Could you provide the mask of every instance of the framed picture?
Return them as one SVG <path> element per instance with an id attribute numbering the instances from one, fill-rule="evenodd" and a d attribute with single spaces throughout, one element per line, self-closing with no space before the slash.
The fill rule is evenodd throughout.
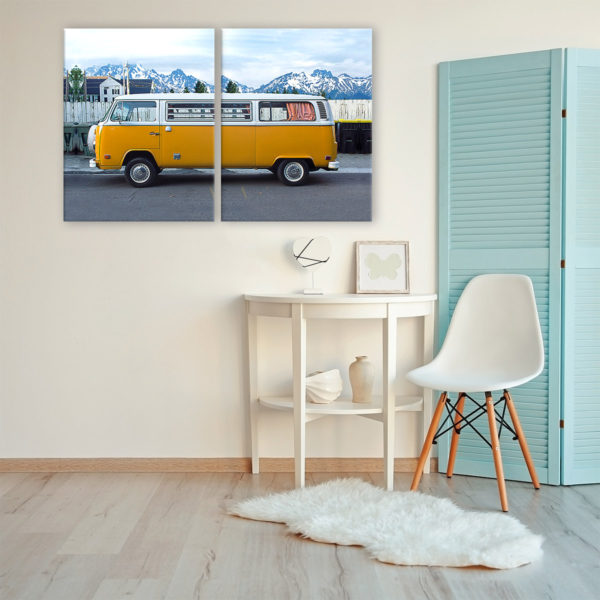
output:
<path id="1" fill-rule="evenodd" d="M 409 243 L 405 241 L 358 241 L 356 245 L 356 293 L 399 293 L 406 294 L 410 293 L 409 278 Z"/>

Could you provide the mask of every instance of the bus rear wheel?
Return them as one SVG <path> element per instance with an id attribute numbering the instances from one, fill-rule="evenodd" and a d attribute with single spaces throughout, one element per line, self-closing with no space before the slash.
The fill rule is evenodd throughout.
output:
<path id="1" fill-rule="evenodd" d="M 309 167 L 305 160 L 299 159 L 287 159 L 280 162 L 277 168 L 277 175 L 281 182 L 287 185 L 296 186 L 305 184 L 309 175 Z"/>
<path id="2" fill-rule="evenodd" d="M 125 170 L 125 177 L 130 184 L 135 187 L 148 187 L 154 184 L 158 173 L 154 163 L 146 158 L 140 157 L 131 159 L 127 164 Z"/>

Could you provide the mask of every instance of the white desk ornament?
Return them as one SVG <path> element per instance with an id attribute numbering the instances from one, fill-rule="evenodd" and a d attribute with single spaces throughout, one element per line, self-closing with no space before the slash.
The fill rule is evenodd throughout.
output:
<path id="1" fill-rule="evenodd" d="M 296 240 L 293 244 L 293 255 L 297 262 L 303 269 L 311 272 L 312 278 L 312 287 L 304 289 L 303 293 L 313 295 L 323 294 L 323 290 L 315 287 L 315 271 L 329 261 L 331 253 L 331 244 L 328 238 L 321 236 L 313 238 L 301 238 Z"/>

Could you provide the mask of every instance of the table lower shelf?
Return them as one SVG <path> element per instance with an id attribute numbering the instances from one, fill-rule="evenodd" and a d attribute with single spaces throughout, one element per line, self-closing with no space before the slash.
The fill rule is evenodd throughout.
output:
<path id="1" fill-rule="evenodd" d="M 306 403 L 306 414 L 307 420 L 313 420 L 317 418 L 332 415 L 357 415 L 381 421 L 383 418 L 382 397 L 375 396 L 370 404 L 353 403 L 350 399 L 341 398 L 327 404 Z M 271 409 L 293 412 L 293 399 L 288 396 L 263 396 L 259 398 L 259 405 Z M 396 396 L 395 412 L 421 412 L 423 408 L 423 398 L 419 396 Z"/>

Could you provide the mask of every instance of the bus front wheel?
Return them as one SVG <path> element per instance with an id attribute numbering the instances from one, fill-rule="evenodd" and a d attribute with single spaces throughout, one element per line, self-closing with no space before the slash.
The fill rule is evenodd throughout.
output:
<path id="1" fill-rule="evenodd" d="M 287 159 L 280 162 L 277 169 L 277 175 L 281 182 L 287 185 L 296 186 L 305 184 L 309 175 L 309 169 L 306 161 L 299 159 Z"/>
<path id="2" fill-rule="evenodd" d="M 138 158 L 134 158 L 127 163 L 125 170 L 125 177 L 130 184 L 135 187 L 147 187 L 153 185 L 157 176 L 157 169 L 152 161 L 146 158 L 140 157 Z"/>

